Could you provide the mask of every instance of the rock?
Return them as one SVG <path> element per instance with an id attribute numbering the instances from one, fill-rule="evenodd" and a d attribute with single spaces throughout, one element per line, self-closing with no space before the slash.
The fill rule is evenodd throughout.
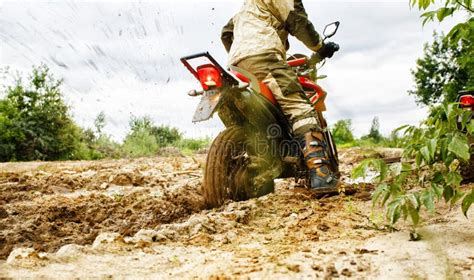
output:
<path id="1" fill-rule="evenodd" d="M 300 266 L 301 265 L 295 264 L 286 264 L 286 268 L 291 271 L 297 273 L 299 273 L 301 271 Z"/>
<path id="2" fill-rule="evenodd" d="M 351 277 L 352 275 L 352 273 L 349 269 L 345 268 L 341 271 L 341 275 L 348 277 Z"/>
<path id="3" fill-rule="evenodd" d="M 311 264 L 311 268 L 316 271 L 323 271 L 323 270 L 321 266 L 317 264 L 313 264 L 312 266 Z"/>
<path id="4" fill-rule="evenodd" d="M 17 248 L 12 251 L 8 257 L 6 263 L 13 266 L 30 267 L 38 266 L 44 264 L 44 262 L 48 260 L 47 253 L 39 253 L 32 248 Z"/>
<path id="5" fill-rule="evenodd" d="M 206 233 L 199 233 L 189 238 L 189 242 L 192 244 L 197 245 L 206 245 L 212 242 L 214 239 L 212 236 Z"/>
<path id="6" fill-rule="evenodd" d="M 69 261 L 77 258 L 81 254 L 83 250 L 83 246 L 82 246 L 75 244 L 69 244 L 64 246 L 63 246 L 56 252 L 55 256 L 59 259 L 65 261 Z"/>
<path id="7" fill-rule="evenodd" d="M 96 249 L 100 249 L 109 244 L 124 244 L 125 242 L 123 238 L 120 234 L 116 233 L 103 233 L 99 235 L 98 235 L 94 241 L 92 245 L 92 248 Z"/>
<path id="8" fill-rule="evenodd" d="M 8 217 L 9 215 L 5 208 L 1 207 L 0 208 L 0 219 L 3 219 Z"/>
<path id="9" fill-rule="evenodd" d="M 120 173 L 115 175 L 114 175 L 109 179 L 109 183 L 121 186 L 132 185 L 134 180 L 134 174 L 132 173 Z"/>
<path id="10" fill-rule="evenodd" d="M 326 267 L 326 273 L 325 277 L 329 278 L 332 277 L 338 277 L 339 275 L 334 265 L 335 264 L 331 264 Z"/>
<path id="11" fill-rule="evenodd" d="M 140 229 L 142 230 L 138 231 L 130 241 L 134 243 L 137 243 L 141 241 L 144 242 L 150 242 L 148 243 L 166 241 L 167 237 L 164 235 L 154 230 Z"/>

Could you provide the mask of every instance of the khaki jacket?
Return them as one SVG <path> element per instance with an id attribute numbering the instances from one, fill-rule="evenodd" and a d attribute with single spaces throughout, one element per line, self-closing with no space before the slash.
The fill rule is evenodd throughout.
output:
<path id="1" fill-rule="evenodd" d="M 229 22 L 223 29 L 221 38 L 226 49 L 229 53 L 229 65 L 234 65 L 244 59 L 252 56 L 270 53 L 275 53 L 281 55 L 282 59 L 286 57 L 286 51 L 289 47 L 288 40 L 288 35 L 291 34 L 304 43 L 311 51 L 316 51 L 321 47 L 322 43 L 319 35 L 315 30 L 313 25 L 309 20 L 301 0 L 245 0 L 244 4 L 241 9 Z"/>

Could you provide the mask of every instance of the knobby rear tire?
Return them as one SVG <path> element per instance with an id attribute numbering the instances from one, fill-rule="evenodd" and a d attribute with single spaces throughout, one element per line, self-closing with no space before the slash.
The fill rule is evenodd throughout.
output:
<path id="1" fill-rule="evenodd" d="M 259 193 L 249 193 L 243 184 L 236 183 L 235 177 L 239 170 L 246 169 L 246 163 L 236 158 L 246 153 L 246 144 L 247 136 L 243 127 L 233 126 L 226 129 L 217 136 L 210 147 L 206 162 L 203 186 L 203 193 L 206 204 L 208 208 L 213 208 L 218 207 L 224 204 L 226 200 L 240 201 L 249 199 L 253 197 L 267 194 L 273 190 L 273 181 L 268 183 L 271 187 L 265 186 L 261 188 Z"/>

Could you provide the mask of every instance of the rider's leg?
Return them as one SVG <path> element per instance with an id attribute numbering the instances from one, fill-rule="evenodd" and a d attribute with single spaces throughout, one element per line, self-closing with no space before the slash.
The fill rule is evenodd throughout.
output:
<path id="1" fill-rule="evenodd" d="M 260 80 L 264 80 L 268 85 L 272 91 L 283 112 L 292 125 L 294 134 L 300 144 L 304 154 L 306 163 L 311 173 L 311 187 L 317 192 L 323 193 L 328 192 L 333 192 L 336 188 L 337 180 L 328 167 L 328 159 L 327 154 L 328 148 L 324 140 L 321 128 L 316 117 L 314 109 L 307 99 L 295 73 L 278 54 L 266 54 L 248 58 L 238 63 L 238 67 L 243 68 L 253 74 Z"/>

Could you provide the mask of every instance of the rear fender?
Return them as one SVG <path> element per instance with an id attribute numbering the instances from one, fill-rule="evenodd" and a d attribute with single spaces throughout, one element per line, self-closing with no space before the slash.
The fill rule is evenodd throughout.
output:
<path id="1" fill-rule="evenodd" d="M 204 121 L 210 119 L 214 113 L 218 110 L 222 102 L 222 98 L 225 92 L 218 90 L 210 90 L 204 92 L 200 102 L 195 112 L 193 119 L 193 123 Z"/>
<path id="2" fill-rule="evenodd" d="M 250 124 L 262 132 L 269 134 L 270 129 L 278 130 L 278 133 L 270 136 L 275 136 L 282 139 L 291 139 L 292 137 L 291 127 L 282 112 L 280 108 L 274 105 L 263 96 L 251 90 L 245 90 L 236 95 L 234 103 L 236 107 Z"/>

